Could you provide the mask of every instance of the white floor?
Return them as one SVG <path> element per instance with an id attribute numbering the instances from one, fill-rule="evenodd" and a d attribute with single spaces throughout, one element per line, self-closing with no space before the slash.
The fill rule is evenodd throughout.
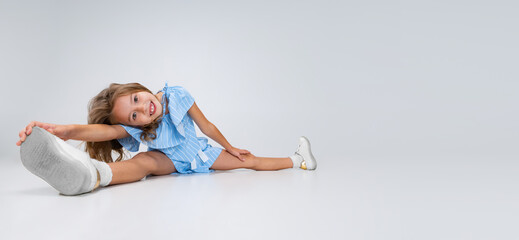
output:
<path id="1" fill-rule="evenodd" d="M 256 239 L 418 239 L 518 239 L 519 212 L 518 165 L 516 159 L 507 158 L 429 157 L 411 157 L 387 159 L 367 159 L 360 157 L 351 157 L 343 159 L 320 159 L 319 168 L 313 172 L 286 170 L 274 172 L 260 172 L 241 170 L 204 174 L 159 176 L 135 183 L 108 187 L 89 194 L 72 197 L 62 196 L 44 182 L 30 173 L 18 162 L 11 159 L 2 161 L 0 172 L 0 239 L 71 239 L 139 239 Z"/>

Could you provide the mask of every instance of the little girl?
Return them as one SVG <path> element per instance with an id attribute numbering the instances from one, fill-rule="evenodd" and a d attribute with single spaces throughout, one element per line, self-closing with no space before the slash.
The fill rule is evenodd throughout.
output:
<path id="1" fill-rule="evenodd" d="M 193 97 L 181 86 L 170 87 L 166 84 L 163 90 L 154 95 L 150 90 L 138 83 L 118 84 L 113 83 L 92 99 L 89 104 L 88 125 L 58 125 L 33 121 L 19 133 L 20 139 L 17 143 L 20 149 L 22 163 L 29 171 L 43 179 L 64 195 L 74 195 L 90 192 L 102 186 L 138 181 L 148 175 L 166 175 L 174 172 L 185 173 L 206 173 L 215 170 L 228 170 L 240 168 L 259 170 L 276 170 L 290 168 L 300 168 L 306 170 L 314 170 L 317 165 L 310 148 L 310 143 L 306 137 L 300 137 L 299 146 L 294 155 L 286 158 L 275 158 L 257 157 L 246 150 L 233 147 L 213 124 L 207 120 L 195 103 Z M 139 153 L 129 160 L 121 161 L 124 153 L 123 147 L 132 152 L 138 151 L 140 142 L 148 146 L 148 151 Z M 196 136 L 193 120 L 203 133 L 221 145 L 225 150 L 211 146 L 206 138 Z M 86 150 L 90 156 L 63 141 L 70 139 L 86 141 Z M 117 158 L 113 158 L 114 151 Z"/>

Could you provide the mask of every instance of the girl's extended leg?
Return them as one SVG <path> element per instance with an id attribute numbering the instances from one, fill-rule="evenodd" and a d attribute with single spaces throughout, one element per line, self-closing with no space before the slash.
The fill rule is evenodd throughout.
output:
<path id="1" fill-rule="evenodd" d="M 148 151 L 139 153 L 131 159 L 123 161 L 111 163 L 108 163 L 112 171 L 112 180 L 109 185 L 133 182 L 138 181 L 144 177 L 150 174 L 155 175 L 165 175 L 170 174 L 176 171 L 172 161 L 164 154 L 158 151 Z"/>
<path id="2" fill-rule="evenodd" d="M 277 170 L 289 168 L 292 168 L 293 164 L 292 160 L 289 158 L 275 158 L 257 157 L 253 154 L 249 154 L 245 155 L 245 161 L 241 161 L 236 157 L 225 150 L 223 150 L 211 167 L 211 169 L 218 170 L 230 170 L 234 169 L 243 168 L 258 170 Z"/>

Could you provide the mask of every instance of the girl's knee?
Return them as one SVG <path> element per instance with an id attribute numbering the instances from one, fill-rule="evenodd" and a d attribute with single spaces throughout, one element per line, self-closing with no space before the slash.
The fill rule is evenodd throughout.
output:
<path id="1" fill-rule="evenodd" d="M 246 168 L 253 169 L 254 169 L 259 165 L 259 161 L 260 161 L 257 157 L 251 154 L 247 154 L 244 156 L 245 160 Z"/>
<path id="2" fill-rule="evenodd" d="M 159 163 L 155 156 L 154 156 L 148 152 L 140 152 L 131 159 L 134 161 L 141 167 L 149 172 L 151 172 L 158 168 Z"/>
<path id="3" fill-rule="evenodd" d="M 142 152 L 138 154 L 134 157 L 135 162 L 144 170 L 148 173 L 146 174 L 160 175 L 169 174 L 176 171 L 176 169 L 173 163 L 164 153 L 157 151 L 149 151 L 147 152 Z"/>

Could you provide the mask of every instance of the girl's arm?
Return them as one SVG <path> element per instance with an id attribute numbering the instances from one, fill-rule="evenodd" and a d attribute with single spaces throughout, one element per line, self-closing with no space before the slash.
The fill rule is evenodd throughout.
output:
<path id="1" fill-rule="evenodd" d="M 251 152 L 243 149 L 239 149 L 232 146 L 226 139 L 218 129 L 215 125 L 208 121 L 200 110 L 194 102 L 191 107 L 188 111 L 188 113 L 203 133 L 218 143 L 228 151 L 228 152 L 237 157 L 244 162 L 244 157 L 240 156 L 240 154 L 247 154 Z"/>
<path id="2" fill-rule="evenodd" d="M 94 124 L 82 125 L 60 125 L 33 121 L 22 130 L 19 134 L 20 139 L 17 143 L 18 147 L 26 139 L 27 135 L 30 135 L 33 127 L 39 127 L 44 129 L 57 136 L 64 140 L 72 139 L 77 140 L 93 142 L 105 141 L 122 138 L 129 136 L 129 135 L 121 126 L 117 125 Z"/>
<path id="3" fill-rule="evenodd" d="M 65 136 L 66 139 L 71 139 L 83 141 L 94 142 L 99 142 L 106 141 L 123 138 L 130 136 L 123 127 L 117 125 L 95 124 L 90 124 L 86 125 L 63 125 L 69 129 Z M 53 133 L 52 131 L 49 132 Z"/>

